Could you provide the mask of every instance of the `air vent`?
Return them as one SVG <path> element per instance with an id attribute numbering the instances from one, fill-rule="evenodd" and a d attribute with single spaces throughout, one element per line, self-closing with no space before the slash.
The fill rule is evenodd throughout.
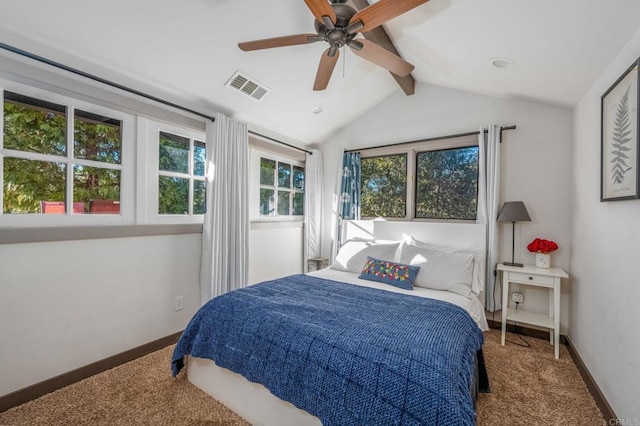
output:
<path id="1" fill-rule="evenodd" d="M 225 85 L 238 90 L 256 100 L 259 101 L 272 90 L 268 88 L 254 79 L 238 71 L 227 81 Z"/>

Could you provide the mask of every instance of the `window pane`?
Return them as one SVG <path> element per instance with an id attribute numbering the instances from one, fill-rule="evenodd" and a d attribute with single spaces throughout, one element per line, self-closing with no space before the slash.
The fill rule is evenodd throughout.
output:
<path id="1" fill-rule="evenodd" d="M 293 188 L 299 190 L 304 190 L 304 184 L 305 180 L 304 167 L 294 166 L 293 167 Z"/>
<path id="2" fill-rule="evenodd" d="M 66 142 L 66 107 L 9 92 L 5 92 L 4 113 L 4 148 L 53 155 L 65 156 L 67 151 Z"/>
<path id="3" fill-rule="evenodd" d="M 198 141 L 194 141 L 194 160 L 193 158 L 194 163 L 193 168 L 195 176 L 205 176 L 206 151 L 206 147 L 205 143 Z"/>
<path id="4" fill-rule="evenodd" d="M 266 159 L 261 157 L 260 174 L 260 184 L 265 185 L 274 186 L 275 178 L 275 161 Z"/>
<path id="5" fill-rule="evenodd" d="M 304 193 L 297 192 L 299 193 L 293 193 L 293 215 L 304 215 Z"/>
<path id="6" fill-rule="evenodd" d="M 65 213 L 66 164 L 58 163 L 10 158 L 5 157 L 3 165 L 3 213 L 8 214 L 35 213 Z"/>
<path id="7" fill-rule="evenodd" d="M 194 180 L 194 185 L 193 208 L 193 214 L 205 214 L 206 210 L 206 181 Z"/>
<path id="8" fill-rule="evenodd" d="M 189 214 L 189 179 L 179 178 L 175 177 L 159 176 L 159 203 L 158 214 Z"/>
<path id="9" fill-rule="evenodd" d="M 96 214 L 120 214 L 120 178 L 121 172 L 118 170 L 114 170 L 74 165 L 74 213 L 76 213 L 76 203 L 81 203 L 85 212 Z"/>
<path id="10" fill-rule="evenodd" d="M 361 204 L 361 217 L 406 217 L 406 194 L 407 160 L 406 154 L 396 155 L 366 158 L 361 159 L 361 181 L 362 185 Z"/>
<path id="11" fill-rule="evenodd" d="M 478 157 L 478 147 L 473 147 L 425 152 L 417 154 L 416 207 L 416 217 L 421 218 L 466 219 L 472 220 L 476 219 L 477 201 Z"/>
<path id="12" fill-rule="evenodd" d="M 74 123 L 74 157 L 76 158 L 117 164 L 121 164 L 121 121 L 90 113 L 76 109 Z"/>
<path id="13" fill-rule="evenodd" d="M 183 173 L 189 173 L 189 161 L 190 139 L 163 132 L 160 132 L 159 143 L 159 170 Z"/>
<path id="14" fill-rule="evenodd" d="M 274 190 L 261 188 L 260 191 L 260 215 L 272 215 L 274 212 L 275 201 L 274 196 Z"/>
<path id="15" fill-rule="evenodd" d="M 285 188 L 291 188 L 291 165 L 284 163 L 278 163 L 278 187 Z"/>
<path id="16" fill-rule="evenodd" d="M 290 192 L 286 191 L 278 191 L 278 215 L 290 215 Z"/>

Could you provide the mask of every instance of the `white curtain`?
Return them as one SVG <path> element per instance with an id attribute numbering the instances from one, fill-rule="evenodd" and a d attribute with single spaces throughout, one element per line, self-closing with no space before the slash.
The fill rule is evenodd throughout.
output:
<path id="1" fill-rule="evenodd" d="M 323 175 L 322 172 L 322 155 L 320 151 L 316 150 L 312 150 L 312 154 L 306 154 L 305 171 L 305 204 L 304 208 L 305 216 L 305 242 L 304 271 L 308 273 L 308 264 L 307 259 L 321 256 L 322 221 L 321 220 Z"/>
<path id="2" fill-rule="evenodd" d="M 207 210 L 204 218 L 202 248 L 201 275 L 201 305 L 214 297 L 246 286 L 248 281 L 249 225 L 248 189 L 249 181 L 248 131 L 246 123 L 238 121 L 217 113 L 214 122 L 207 122 L 206 138 L 207 142 Z"/>
<path id="3" fill-rule="evenodd" d="M 486 128 L 480 128 L 478 144 L 479 148 L 478 208 L 477 223 L 487 224 L 487 250 L 485 288 L 485 308 L 492 312 L 501 308 L 500 293 L 496 294 L 496 277 L 494 273 L 498 257 L 498 227 L 497 220 L 500 186 L 500 149 L 501 127 L 493 125 Z"/>

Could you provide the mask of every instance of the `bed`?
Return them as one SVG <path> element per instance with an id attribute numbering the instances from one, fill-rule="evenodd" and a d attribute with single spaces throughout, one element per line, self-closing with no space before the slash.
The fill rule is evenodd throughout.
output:
<path id="1" fill-rule="evenodd" d="M 411 225 L 359 222 L 352 227 L 358 235 L 346 235 L 348 240 L 366 237 L 376 241 L 368 244 L 376 249 L 369 254 L 392 249 L 393 241 L 399 241 L 394 256 L 401 257 L 401 246 L 409 253 L 420 242 L 446 239 L 452 246 L 475 251 L 473 275 L 476 291 L 463 292 L 414 287 L 410 290 L 360 278 L 345 261 L 340 267 L 340 253 L 333 268 L 269 281 L 216 298 L 203 307 L 193 318 L 177 345 L 172 362 L 174 376 L 186 364 L 190 381 L 254 424 L 302 425 L 335 424 L 475 424 L 473 395 L 481 365 L 482 331 L 488 328 L 479 296 L 484 272 L 484 227 L 480 225 L 445 224 L 448 230 L 428 224 Z M 360 264 L 362 259 L 351 256 L 348 260 Z"/>

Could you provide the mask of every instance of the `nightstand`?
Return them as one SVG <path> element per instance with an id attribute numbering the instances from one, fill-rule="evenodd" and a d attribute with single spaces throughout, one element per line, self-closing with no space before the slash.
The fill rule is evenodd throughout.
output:
<path id="1" fill-rule="evenodd" d="M 498 270 L 502 272 L 502 345 L 505 345 L 507 320 L 548 328 L 550 332 L 550 343 L 555 346 L 555 358 L 559 359 L 560 313 L 560 297 L 561 279 L 569 277 L 567 273 L 559 268 L 553 268 L 545 269 L 527 265 L 520 267 L 507 266 L 502 264 L 498 264 Z M 545 287 L 549 289 L 549 315 L 529 312 L 508 308 L 510 283 L 540 287 Z"/>
<path id="2" fill-rule="evenodd" d="M 316 258 L 312 258 L 308 259 L 308 271 L 310 272 L 320 270 L 325 268 L 328 267 L 329 260 L 326 258 L 318 257 L 314 257 Z"/>

